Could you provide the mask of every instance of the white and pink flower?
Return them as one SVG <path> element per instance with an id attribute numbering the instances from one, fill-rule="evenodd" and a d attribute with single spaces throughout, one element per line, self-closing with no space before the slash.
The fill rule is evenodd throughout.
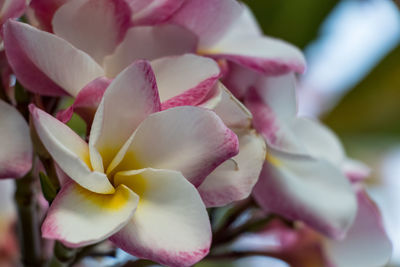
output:
<path id="1" fill-rule="evenodd" d="M 35 107 L 31 106 L 35 127 L 44 145 L 63 171 L 73 180 L 69 184 L 64 185 L 51 206 L 42 228 L 43 237 L 57 239 L 70 246 L 79 246 L 95 243 L 108 237 L 121 248 L 132 254 L 143 258 L 147 258 L 172 266 L 189 266 L 207 255 L 211 240 L 211 231 L 206 210 L 199 194 L 196 189 L 218 165 L 238 152 L 238 139 L 213 112 L 198 107 L 179 107 L 160 112 L 161 106 L 154 75 L 149 64 L 143 61 L 139 61 L 130 66 L 118 75 L 108 87 L 98 108 L 92 126 L 88 144 L 61 122 Z"/>

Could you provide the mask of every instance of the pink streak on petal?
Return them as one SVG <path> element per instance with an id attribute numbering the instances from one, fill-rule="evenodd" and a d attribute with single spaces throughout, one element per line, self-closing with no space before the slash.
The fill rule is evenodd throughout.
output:
<path id="1" fill-rule="evenodd" d="M 219 73 L 218 75 L 211 77 L 208 79 L 203 81 L 193 88 L 190 89 L 181 94 L 171 98 L 162 103 L 162 110 L 178 106 L 183 106 L 188 105 L 195 106 L 201 103 L 207 96 L 213 88 L 216 83 L 221 76 Z"/>
<path id="2" fill-rule="evenodd" d="M 57 114 L 57 118 L 64 123 L 68 122 L 71 118 L 74 112 L 78 113 L 87 123 L 91 124 L 96 110 L 101 100 L 106 89 L 112 81 L 104 77 L 101 77 L 94 80 L 84 87 L 79 93 L 76 98 L 74 102 L 70 107 L 65 110 L 61 111 Z"/>

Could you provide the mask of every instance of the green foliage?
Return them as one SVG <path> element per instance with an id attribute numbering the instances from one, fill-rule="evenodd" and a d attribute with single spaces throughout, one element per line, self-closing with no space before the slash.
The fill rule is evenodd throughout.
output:
<path id="1" fill-rule="evenodd" d="M 333 8 L 339 1 L 335 0 L 279 0 L 274 0 L 270 1 L 264 0 L 244 0 L 245 3 L 252 9 L 265 33 L 271 36 L 281 38 L 301 48 L 303 48 L 317 37 L 320 25 Z"/>

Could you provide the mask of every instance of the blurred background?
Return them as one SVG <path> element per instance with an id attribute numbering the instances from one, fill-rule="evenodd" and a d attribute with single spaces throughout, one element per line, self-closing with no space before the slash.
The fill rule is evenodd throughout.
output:
<path id="1" fill-rule="evenodd" d="M 299 100 L 299 111 L 301 115 L 318 117 L 338 134 L 344 145 L 349 156 L 361 160 L 369 165 L 372 170 L 371 176 L 367 181 L 370 193 L 382 211 L 386 228 L 394 246 L 393 257 L 389 266 L 400 266 L 400 19 L 399 2 L 391 0 L 301 0 L 283 0 L 279 1 L 247 0 L 246 3 L 251 7 L 262 27 L 265 34 L 283 39 L 301 48 L 305 53 L 308 63 L 308 71 L 300 77 Z"/>

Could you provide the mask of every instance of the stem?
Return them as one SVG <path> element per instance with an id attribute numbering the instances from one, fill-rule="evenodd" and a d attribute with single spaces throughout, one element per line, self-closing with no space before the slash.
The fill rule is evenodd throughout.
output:
<path id="1" fill-rule="evenodd" d="M 35 267 L 41 265 L 40 237 L 37 210 L 37 204 L 34 186 L 34 179 L 31 171 L 27 175 L 20 179 L 15 180 L 16 186 L 15 198 L 18 212 L 18 225 L 19 239 L 21 250 L 21 260 L 24 266 Z"/>
<path id="2" fill-rule="evenodd" d="M 220 235 L 214 237 L 214 239 L 213 246 L 218 245 L 222 243 L 225 243 L 230 242 L 234 240 L 242 234 L 246 232 L 252 231 L 256 230 L 265 225 L 275 218 L 275 217 L 276 216 L 272 215 L 261 219 L 254 219 L 247 222 L 240 226 L 229 231 L 222 232 Z"/>
<path id="3" fill-rule="evenodd" d="M 52 258 L 49 264 L 49 267 L 63 267 L 70 266 L 71 264 L 74 260 L 77 253 L 77 249 L 69 248 L 65 246 L 61 243 L 57 241 L 56 242 L 54 248 L 54 253 Z"/>
<path id="4" fill-rule="evenodd" d="M 218 227 L 218 229 L 215 234 L 217 235 L 227 230 L 237 219 L 241 214 L 251 206 L 254 204 L 254 203 L 251 197 L 243 202 L 235 206 L 230 213 L 223 223 Z"/>

